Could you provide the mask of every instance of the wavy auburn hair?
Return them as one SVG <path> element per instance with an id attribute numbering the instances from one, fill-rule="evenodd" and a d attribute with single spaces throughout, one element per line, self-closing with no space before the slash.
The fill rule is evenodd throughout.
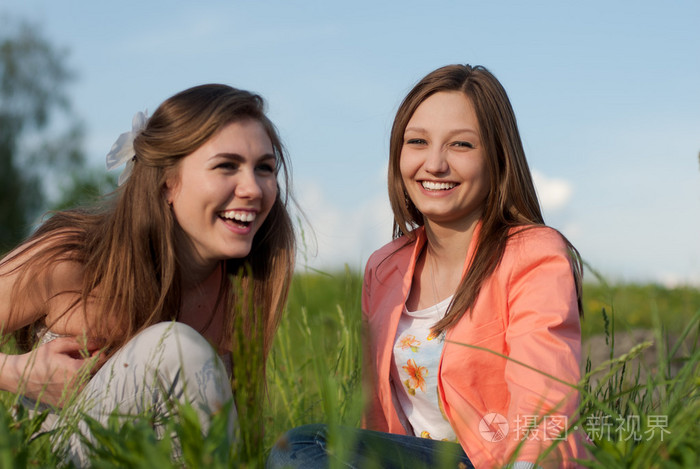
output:
<path id="1" fill-rule="evenodd" d="M 39 248 L 22 270 L 22 281 L 17 282 L 20 290 L 28 290 L 32 282 L 27 281 L 44 269 L 65 260 L 75 261 L 83 266 L 83 284 L 75 304 L 90 305 L 101 314 L 90 333 L 107 339 L 108 348 L 115 350 L 144 328 L 162 321 L 177 319 L 182 299 L 181 277 L 186 268 L 175 251 L 175 241 L 182 232 L 164 196 L 167 179 L 177 176 L 180 162 L 229 124 L 251 119 L 261 123 L 271 141 L 277 161 L 278 175 L 278 192 L 272 208 L 253 240 L 252 249 L 245 258 L 227 260 L 222 270 L 223 282 L 217 306 L 223 305 L 226 316 L 223 343 L 217 345 L 228 350 L 236 328 L 244 327 L 246 337 L 252 337 L 255 330 L 262 332 L 263 357 L 267 356 L 285 303 L 293 271 L 295 247 L 294 230 L 287 208 L 290 180 L 282 144 L 274 126 L 265 115 L 263 98 L 255 94 L 220 84 L 208 84 L 187 89 L 164 101 L 149 120 L 146 127 L 134 140 L 135 157 L 133 170 L 128 180 L 99 206 L 56 212 L 26 242 Z M 240 318 L 241 305 L 245 308 L 257 308 Z M 19 298 L 28 291 L 15 291 L 14 297 Z"/>
<path id="2" fill-rule="evenodd" d="M 487 196 L 481 218 L 481 226 L 471 267 L 462 278 L 446 316 L 433 327 L 434 332 L 441 332 L 455 325 L 474 305 L 482 284 L 494 271 L 502 258 L 509 237 L 521 229 L 545 224 L 543 218 L 519 133 L 514 112 L 504 89 L 495 76 L 482 66 L 448 65 L 431 72 L 416 84 L 400 105 L 391 130 L 388 181 L 389 196 L 394 218 L 393 238 L 405 235 L 409 243 L 416 239 L 415 229 L 424 224 L 423 216 L 408 197 L 400 170 L 400 160 L 406 126 L 419 105 L 430 96 L 438 92 L 453 91 L 464 93 L 473 106 L 479 123 L 480 137 L 485 157 L 490 190 Z M 581 293 L 582 268 L 578 253 L 564 237 L 570 252 L 580 314 L 582 314 Z"/>

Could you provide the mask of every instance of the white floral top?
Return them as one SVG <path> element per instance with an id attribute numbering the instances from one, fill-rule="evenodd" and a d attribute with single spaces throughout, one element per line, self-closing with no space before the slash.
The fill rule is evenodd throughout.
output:
<path id="1" fill-rule="evenodd" d="M 394 349 L 394 364 L 392 371 L 399 405 L 412 429 L 407 429 L 416 436 L 439 440 L 456 441 L 456 436 L 442 410 L 438 394 L 437 374 L 444 342 L 444 335 L 434 337 L 431 333 L 431 327 L 444 316 L 452 299 L 450 297 L 435 305 L 419 311 L 410 312 L 405 307 L 399 322 Z"/>

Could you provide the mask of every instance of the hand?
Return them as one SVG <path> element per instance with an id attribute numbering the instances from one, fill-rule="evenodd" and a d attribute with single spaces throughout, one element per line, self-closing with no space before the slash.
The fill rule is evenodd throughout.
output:
<path id="1" fill-rule="evenodd" d="M 92 343 L 69 337 L 60 337 L 40 346 L 28 353 L 14 356 L 14 370 L 16 374 L 18 386 L 17 391 L 30 398 L 59 407 L 83 388 L 90 376 L 102 363 L 99 347 Z"/>

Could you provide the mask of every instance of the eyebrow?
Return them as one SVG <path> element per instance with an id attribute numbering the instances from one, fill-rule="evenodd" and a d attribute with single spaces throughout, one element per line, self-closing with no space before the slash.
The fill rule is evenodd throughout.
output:
<path id="1" fill-rule="evenodd" d="M 478 137 L 480 133 L 476 130 L 471 128 L 459 128 L 450 131 L 447 135 L 451 136 L 462 133 L 472 133 Z M 418 127 L 412 126 L 414 127 L 405 127 L 404 133 L 411 131 L 415 132 L 419 132 L 428 133 L 427 129 L 422 127 Z"/>
<path id="2" fill-rule="evenodd" d="M 239 162 L 243 162 L 247 159 L 241 155 L 236 153 L 218 153 L 210 157 L 210 159 L 221 158 L 230 159 Z M 269 153 L 264 153 L 254 160 L 257 161 L 262 161 L 270 159 L 277 160 L 276 155 Z"/>

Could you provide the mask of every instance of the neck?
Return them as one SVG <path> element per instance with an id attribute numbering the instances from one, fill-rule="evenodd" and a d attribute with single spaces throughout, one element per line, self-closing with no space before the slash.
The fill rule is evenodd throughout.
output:
<path id="1" fill-rule="evenodd" d="M 184 290 L 190 290 L 194 288 L 198 288 L 203 285 L 206 284 L 219 276 L 221 272 L 222 266 L 222 262 L 216 262 L 213 266 L 209 265 L 208 266 L 187 264 L 188 265 L 187 269 L 182 269 L 182 285 Z"/>
<path id="2" fill-rule="evenodd" d="M 222 306 L 219 302 L 222 285 L 222 276 L 218 267 L 207 277 L 202 281 L 194 282 L 192 276 L 183 277 L 183 288 L 180 309 L 177 320 L 192 327 L 213 344 L 219 347 L 223 346 L 223 342 L 225 322 Z"/>
<path id="3" fill-rule="evenodd" d="M 427 239 L 426 248 L 428 255 L 433 258 L 438 266 L 445 267 L 449 270 L 459 270 L 460 275 L 465 262 L 475 229 L 478 223 L 478 219 L 474 219 L 471 223 L 463 225 L 457 229 L 434 223 L 426 219 L 425 230 Z"/>
<path id="4" fill-rule="evenodd" d="M 461 281 L 467 257 L 477 223 L 477 219 L 464 229 L 456 229 L 433 223 L 427 221 L 425 227 L 427 241 L 419 266 L 421 272 L 427 273 L 429 277 L 423 276 L 423 288 L 428 288 L 428 285 L 432 285 L 432 293 L 434 297 L 428 304 L 434 304 L 455 293 Z"/>
<path id="5" fill-rule="evenodd" d="M 215 272 L 219 272 L 221 267 L 221 261 L 203 259 L 196 250 L 187 236 L 179 230 L 176 240 L 176 250 L 180 265 L 182 285 L 186 289 L 194 287 L 206 281 Z"/>

